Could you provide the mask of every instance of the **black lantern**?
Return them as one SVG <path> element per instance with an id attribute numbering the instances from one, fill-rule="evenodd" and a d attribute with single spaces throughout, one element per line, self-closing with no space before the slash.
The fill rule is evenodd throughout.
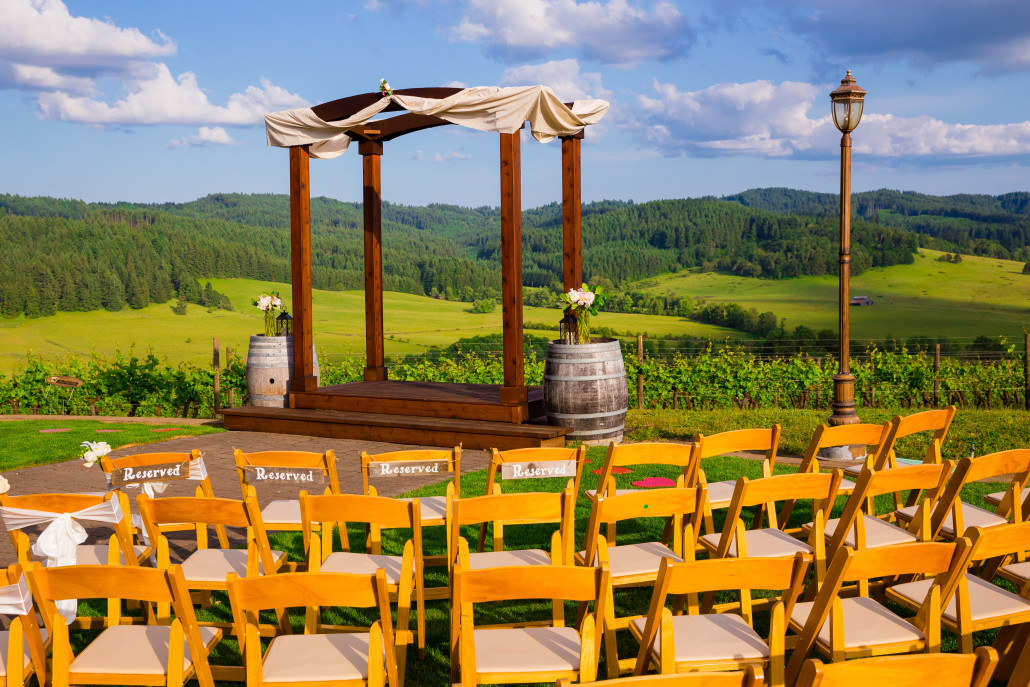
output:
<path id="1" fill-rule="evenodd" d="M 560 322 L 560 340 L 562 344 L 572 345 L 578 343 L 578 322 L 576 317 L 571 308 L 566 308 L 563 317 Z"/>
<path id="2" fill-rule="evenodd" d="M 277 336 L 291 336 L 293 332 L 292 325 L 292 317 L 285 310 L 276 318 L 277 328 Z"/>

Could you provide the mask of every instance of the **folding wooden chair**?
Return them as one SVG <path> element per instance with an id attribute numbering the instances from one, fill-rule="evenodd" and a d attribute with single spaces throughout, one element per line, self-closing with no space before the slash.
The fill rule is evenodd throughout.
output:
<path id="1" fill-rule="evenodd" d="M 895 416 L 891 422 L 895 425 L 894 442 L 889 451 L 877 453 L 878 462 L 869 464 L 876 471 L 895 468 L 904 465 L 939 463 L 943 461 L 941 449 L 952 421 L 956 413 L 956 407 L 951 405 L 943 409 L 929 410 L 905 416 Z M 930 433 L 928 444 L 921 459 L 899 458 L 896 454 L 897 441 L 925 432 Z M 861 470 L 861 466 L 844 468 L 846 475 L 856 477 Z M 895 507 L 900 508 L 904 504 L 899 504 Z"/>
<path id="2" fill-rule="evenodd" d="M 69 513 L 75 521 L 104 523 L 111 526 L 113 534 L 109 543 L 99 544 L 80 543 L 75 546 L 75 560 L 59 561 L 55 550 L 51 565 L 81 564 L 107 564 L 110 558 L 109 549 L 110 541 L 119 550 L 122 560 L 136 566 L 149 555 L 149 549 L 143 545 L 133 546 L 130 531 L 128 502 L 124 495 L 115 494 L 64 494 L 58 493 L 15 496 L 0 493 L 0 512 L 20 563 L 23 567 L 36 558 L 47 558 L 47 553 L 39 546 L 33 543 L 23 529 L 36 524 L 48 526 L 63 514 Z"/>
<path id="3" fill-rule="evenodd" d="M 943 654 L 890 656 L 861 659 L 825 665 L 817 659 L 809 659 L 803 665 L 796 687 L 851 687 L 855 685 L 889 685 L 899 687 L 987 687 L 998 662 L 997 654 L 989 647 L 979 647 L 974 655 Z"/>
<path id="4" fill-rule="evenodd" d="M 425 657 L 425 604 L 422 569 L 422 541 L 420 500 L 404 501 L 384 497 L 346 494 L 309 495 L 302 490 L 300 498 L 304 548 L 308 571 L 359 574 L 371 573 L 380 568 L 385 571 L 387 591 L 397 603 L 396 649 L 402 673 L 405 665 L 407 644 L 411 641 L 409 629 L 410 607 L 413 596 L 416 603 L 417 626 L 416 637 L 420 661 Z M 412 530 L 412 538 L 404 542 L 400 556 L 383 554 L 382 528 Z M 347 522 L 364 523 L 370 530 L 364 553 L 352 551 L 348 541 Z M 333 524 L 339 524 L 341 551 L 333 552 Z"/>
<path id="5" fill-rule="evenodd" d="M 50 644 L 49 637 L 44 641 L 38 623 L 37 615 L 29 588 L 20 565 L 16 564 L 0 570 L 0 613 L 11 617 L 8 628 L 0 632 L 0 687 L 21 687 L 27 684 L 34 674 L 39 685 L 47 685 L 47 651 Z"/>
<path id="6" fill-rule="evenodd" d="M 363 492 L 368 495 L 377 495 L 376 487 L 370 482 L 385 479 L 423 477 L 433 477 L 439 480 L 445 479 L 449 472 L 454 478 L 447 483 L 445 496 L 420 497 L 422 527 L 442 526 L 446 524 L 447 497 L 452 495 L 461 498 L 460 484 L 461 472 L 460 468 L 461 450 L 460 445 L 450 450 L 408 450 L 372 455 L 362 452 L 361 461 Z M 443 587 L 425 588 L 426 598 L 430 600 L 448 599 L 450 595 L 450 589 Z M 425 566 L 447 566 L 447 558 L 446 553 L 435 555 L 423 555 L 423 571 Z"/>
<path id="7" fill-rule="evenodd" d="M 238 626 L 248 687 L 260 687 L 266 685 L 289 685 L 348 686 L 357 685 L 402 687 L 403 679 L 394 650 L 393 626 L 385 571 L 381 569 L 370 575 L 322 572 L 286 573 L 268 577 L 242 579 L 230 574 L 228 586 L 235 621 Z M 304 634 L 294 634 L 290 627 L 271 641 L 263 655 L 258 613 L 264 609 L 302 607 L 306 608 Z M 367 631 L 342 633 L 325 633 L 320 614 L 321 607 L 371 608 L 378 610 L 378 617 Z"/>
<path id="8" fill-rule="evenodd" d="M 785 637 L 785 620 L 803 590 L 809 564 L 800 553 L 792 559 L 717 559 L 672 563 L 668 558 L 662 562 L 647 616 L 633 620 L 629 628 L 640 645 L 633 673 L 642 676 L 651 665 L 663 674 L 703 671 L 739 670 L 753 667 L 766 671 L 773 687 L 784 685 Z M 777 590 L 784 598 L 772 607 L 767 638 L 762 638 L 754 629 L 751 589 Z M 732 611 L 715 614 L 698 606 L 698 595 L 732 589 L 739 593 L 739 602 Z M 688 615 L 674 615 L 666 605 L 670 595 L 688 599 Z"/>
<path id="9" fill-rule="evenodd" d="M 708 436 L 699 433 L 695 438 L 695 460 L 699 466 L 703 460 L 739 451 L 765 451 L 765 457 L 762 462 L 762 477 L 772 476 L 775 464 L 780 434 L 780 424 L 775 424 L 769 429 L 747 429 L 730 431 Z M 705 531 L 710 534 L 715 533 L 712 510 L 730 507 L 737 480 L 708 482 L 703 468 L 698 467 L 698 482 L 706 485 L 708 490 L 708 508 L 704 517 Z"/>
<path id="10" fill-rule="evenodd" d="M 227 591 L 227 574 L 250 577 L 275 574 L 286 559 L 285 553 L 270 549 L 255 495 L 250 495 L 243 501 L 229 499 L 198 497 L 171 497 L 152 499 L 142 493 L 137 499 L 139 510 L 156 552 L 158 569 L 168 569 L 172 566 L 168 540 L 159 528 L 166 523 L 194 522 L 196 536 L 196 549 L 181 562 L 182 573 L 187 589 L 201 593 L 196 595 L 202 604 L 210 604 L 210 591 Z M 247 549 L 209 548 L 208 527 L 214 525 L 246 529 Z M 242 678 L 242 669 L 230 666 L 213 666 L 216 679 L 238 680 Z M 202 624 L 230 632 L 235 629 L 231 622 L 210 621 Z M 167 618 L 168 605 L 158 604 L 158 617 Z M 276 633 L 275 627 L 265 627 L 266 634 Z M 285 615 L 280 614 L 279 627 L 286 623 Z"/>
<path id="11" fill-rule="evenodd" d="M 114 458 L 109 455 L 102 456 L 99 462 L 107 479 L 109 488 L 127 494 L 130 505 L 135 501 L 130 490 L 139 488 L 153 499 L 163 494 L 170 481 L 188 480 L 187 484 L 195 485 L 195 496 L 215 497 L 203 458 L 198 448 L 188 452 L 169 452 L 136 454 Z M 148 545 L 147 536 L 139 513 L 133 513 L 131 517 L 132 534 Z M 194 523 L 167 523 L 162 528 L 163 532 L 193 530 Z M 169 467 L 184 464 L 188 460 L 188 465 L 171 478 L 157 475 L 149 476 L 151 472 L 167 473 Z M 224 527 L 218 526 L 215 531 L 222 548 L 229 548 L 228 540 Z M 146 477 L 133 482 L 125 483 L 126 471 L 130 474 L 129 479 L 133 479 L 132 473 L 144 473 Z"/>
<path id="12" fill-rule="evenodd" d="M 950 539 L 972 527 L 986 528 L 1024 520 L 1027 515 L 1023 510 L 1024 491 L 1030 475 L 1030 449 L 1014 449 L 972 458 L 966 457 L 959 460 L 954 469 L 943 493 L 938 500 L 930 519 L 930 538 Z M 969 483 L 1008 475 L 1014 476 L 994 513 L 962 501 L 960 497 L 962 488 Z M 918 506 L 907 506 L 895 512 L 899 521 L 906 524 L 916 515 Z"/>
<path id="13" fill-rule="evenodd" d="M 222 638 L 222 632 L 215 628 L 198 626 L 180 567 L 154 569 L 121 565 L 101 566 L 91 565 L 45 568 L 33 562 L 25 569 L 29 584 L 45 621 L 52 643 L 52 682 L 54 686 L 103 684 L 167 686 L 180 685 L 195 677 L 202 687 L 215 687 L 208 658 L 210 651 Z M 73 653 L 68 626 L 56 608 L 55 602 L 75 598 L 107 599 L 107 615 L 104 621 L 104 629 L 77 654 Z M 150 624 L 124 624 L 121 607 L 123 599 L 144 603 L 147 610 L 151 603 L 174 608 L 175 619 L 147 613 Z"/>
<path id="14" fill-rule="evenodd" d="M 575 497 L 570 485 L 563 493 L 534 492 L 501 494 L 496 486 L 494 495 L 469 498 L 451 498 L 448 502 L 448 532 L 447 549 L 452 571 L 454 563 L 460 563 L 466 570 L 525 565 L 572 565 L 575 509 Z M 504 549 L 506 526 L 547 524 L 554 523 L 558 527 L 551 533 L 549 551 L 539 548 L 524 548 Z M 492 523 L 492 551 L 470 552 L 467 540 L 462 536 L 461 527 Z"/>
<path id="15" fill-rule="evenodd" d="M 859 424 L 832 426 L 822 424 L 817 427 L 803 456 L 797 472 L 801 473 L 820 472 L 818 453 L 823 449 L 843 446 L 862 445 L 867 446 L 866 462 L 874 465 L 880 463 L 880 456 L 892 450 L 896 428 L 894 422 L 885 422 L 880 425 L 872 424 Z M 837 491 L 841 494 L 850 494 L 854 487 L 854 482 L 843 478 Z M 790 518 L 794 505 L 792 499 L 784 503 L 780 518 L 785 521 Z"/>
<path id="16" fill-rule="evenodd" d="M 555 478 L 557 482 L 564 478 L 568 479 L 563 488 L 571 484 L 573 497 L 578 496 L 583 466 L 585 462 L 586 446 L 582 445 L 572 448 L 529 448 L 504 451 L 492 449 L 490 462 L 488 466 L 485 494 L 490 495 L 504 491 L 501 485 L 505 482 L 532 479 L 536 487 L 541 479 Z M 480 526 L 477 551 L 484 552 L 487 526 L 485 522 Z M 533 491 L 542 491 L 538 488 Z"/>
<path id="17" fill-rule="evenodd" d="M 1023 553 L 1030 549 L 1030 521 L 987 528 L 969 528 L 964 535 L 973 542 L 964 564 L 955 567 L 941 584 L 941 622 L 946 629 L 958 636 L 960 650 L 967 654 L 973 651 L 973 632 L 1001 627 L 1010 627 L 1030 622 L 1030 585 L 1025 584 L 1017 595 L 991 583 L 999 566 L 990 564 L 982 568 L 982 577 L 967 572 L 968 562 L 982 562 L 997 559 L 996 564 L 1012 553 Z M 886 590 L 887 598 L 909 608 L 917 609 L 932 581 L 918 580 L 895 585 Z"/>
<path id="18" fill-rule="evenodd" d="M 837 469 L 831 473 L 807 473 L 785 474 L 753 480 L 743 477 L 739 477 L 721 534 L 704 534 L 699 541 L 710 556 L 718 558 L 735 557 L 756 557 L 761 558 L 792 557 L 797 553 L 802 553 L 806 560 L 819 562 L 823 556 L 824 549 L 823 536 L 825 523 L 833 506 L 841 480 L 841 472 Z M 788 533 L 788 518 L 782 513 L 777 517 L 775 502 L 785 501 L 784 512 L 798 500 L 811 500 L 813 521 L 806 543 Z M 761 507 L 752 519 L 751 529 L 747 529 L 743 520 L 744 508 Z M 762 528 L 762 512 L 767 514 L 770 527 Z"/>
<path id="19" fill-rule="evenodd" d="M 246 499 L 248 487 L 258 489 L 263 485 L 279 484 L 296 485 L 298 494 L 302 491 L 314 494 L 324 488 L 325 493 L 340 494 L 340 489 L 336 466 L 336 458 L 332 449 L 322 453 L 299 451 L 269 451 L 246 453 L 239 449 L 234 449 L 234 458 L 243 496 Z M 260 511 L 267 532 L 284 531 L 301 531 L 303 526 L 298 498 L 276 499 L 269 502 Z"/>
<path id="20" fill-rule="evenodd" d="M 612 680 L 605 680 L 604 685 L 614 687 L 761 687 L 764 683 L 762 670 L 754 667 L 750 667 L 742 672 L 724 672 L 714 673 L 706 672 L 665 675 L 652 675 L 620 678 Z M 556 681 L 554 687 L 569 687 L 569 680 L 564 678 Z"/>
<path id="21" fill-rule="evenodd" d="M 840 517 L 828 519 L 825 524 L 827 545 L 824 557 L 819 563 L 833 558 L 837 551 L 846 546 L 855 549 L 863 549 L 930 540 L 930 516 L 935 503 L 945 488 L 953 466 L 949 460 L 942 463 L 915 464 L 877 472 L 868 467 L 863 469 Z M 888 495 L 896 502 L 910 500 L 918 505 L 918 513 L 905 528 L 888 521 L 895 515 L 891 510 L 881 517 L 867 512 L 876 497 Z M 896 497 L 908 492 L 908 499 Z M 819 578 L 826 570 L 821 566 Z"/>
<path id="22" fill-rule="evenodd" d="M 614 476 L 617 472 L 616 468 L 641 465 L 664 465 L 679 468 L 686 486 L 694 486 L 697 479 L 697 464 L 694 453 L 694 443 L 684 444 L 664 442 L 646 442 L 630 444 L 620 444 L 612 442 L 609 446 L 604 465 L 598 480 L 598 489 L 584 491 L 588 498 L 595 498 L 597 492 L 607 496 L 615 495 L 616 491 Z M 619 489 L 618 493 L 637 491 L 632 489 Z M 615 534 L 611 534 L 608 538 L 613 539 Z"/>
<path id="23" fill-rule="evenodd" d="M 796 634 L 796 641 L 786 672 L 787 685 L 796 680 L 805 659 L 815 650 L 837 663 L 846 659 L 915 652 L 938 653 L 940 646 L 940 610 L 941 586 L 952 566 L 963 566 L 970 543 L 968 539 L 960 538 L 955 542 L 922 542 L 855 551 L 846 547 L 837 551 L 828 568 L 825 579 L 813 601 L 797 602 L 788 620 L 788 630 Z M 880 578 L 892 578 L 905 575 L 936 575 L 914 617 L 906 619 L 896 615 L 875 599 L 865 596 L 841 598 L 840 591 L 844 584 Z"/>
<path id="24" fill-rule="evenodd" d="M 594 498 L 584 540 L 584 550 L 577 554 L 577 562 L 583 565 L 600 565 L 610 569 L 611 589 L 653 586 L 664 558 L 681 563 L 686 556 L 693 557 L 700 520 L 705 509 L 706 493 L 704 487 L 686 488 L 681 486 Z M 640 615 L 616 617 L 613 592 L 610 591 L 604 619 L 607 676 L 611 678 L 632 670 L 634 659 L 618 659 L 615 631 L 629 628 L 631 622 Z M 648 535 L 646 521 L 652 518 L 672 519 L 672 548 Z M 633 543 L 618 544 L 614 539 L 610 542 L 600 533 L 601 525 L 611 525 L 622 521 L 636 521 L 622 528 L 624 539 L 633 539 Z M 581 614 L 586 607 L 580 606 Z"/>
<path id="25" fill-rule="evenodd" d="M 529 683 L 556 680 L 562 678 L 577 682 L 595 681 L 609 579 L 607 567 L 527 566 L 465 570 L 459 565 L 454 568 L 454 602 L 451 615 L 451 652 L 452 672 L 457 665 L 462 686 L 471 687 L 478 684 Z M 553 618 L 553 625 L 545 627 L 475 628 L 473 608 L 477 603 L 530 600 L 530 599 L 565 600 L 594 603 L 594 612 L 584 616 L 578 630 L 564 626 L 564 615 Z M 552 609 L 562 609 L 562 603 L 552 603 Z"/>

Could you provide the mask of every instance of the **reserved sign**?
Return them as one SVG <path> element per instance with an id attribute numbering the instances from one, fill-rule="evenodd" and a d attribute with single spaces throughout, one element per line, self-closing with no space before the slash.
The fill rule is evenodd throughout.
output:
<path id="1" fill-rule="evenodd" d="M 283 466 L 246 466 L 244 470 L 244 482 L 250 485 L 260 482 L 274 482 L 310 485 L 322 485 L 324 481 L 324 474 L 321 468 L 299 468 Z"/>
<path id="2" fill-rule="evenodd" d="M 501 468 L 501 475 L 503 479 L 531 479 L 555 477 L 576 477 L 576 459 L 565 461 L 549 461 L 514 463 L 502 463 Z"/>
<path id="3" fill-rule="evenodd" d="M 448 471 L 449 460 L 445 459 L 440 460 L 383 462 L 371 462 L 368 466 L 370 477 L 385 478 L 407 476 L 432 475 L 440 475 Z"/>
<path id="4" fill-rule="evenodd" d="M 111 486 L 117 486 L 147 482 L 163 482 L 177 480 L 188 479 L 190 475 L 189 459 L 179 463 L 174 463 L 118 468 L 113 469 L 111 473 Z"/>

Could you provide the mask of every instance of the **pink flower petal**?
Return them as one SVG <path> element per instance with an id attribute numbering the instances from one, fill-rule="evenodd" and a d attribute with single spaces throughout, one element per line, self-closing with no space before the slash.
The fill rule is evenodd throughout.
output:
<path id="1" fill-rule="evenodd" d="M 629 468 L 621 467 L 612 467 L 612 474 L 627 474 L 632 472 Z M 595 474 L 600 475 L 603 473 L 603 469 L 597 469 L 592 471 Z"/>
<path id="2" fill-rule="evenodd" d="M 162 432 L 177 431 L 181 431 L 181 428 L 156 428 L 158 429 L 153 429 L 150 431 L 155 432 Z"/>
<path id="3" fill-rule="evenodd" d="M 632 482 L 633 486 L 648 488 L 655 487 L 674 487 L 677 483 L 670 479 L 662 477 L 649 477 L 644 479 Z"/>
<path id="4" fill-rule="evenodd" d="M 116 433 L 124 431 L 125 430 L 117 429 L 97 429 L 96 432 L 99 433 Z"/>
<path id="5" fill-rule="evenodd" d="M 52 433 L 67 432 L 72 430 L 69 428 L 52 428 L 50 429 L 40 429 L 38 433 Z"/>

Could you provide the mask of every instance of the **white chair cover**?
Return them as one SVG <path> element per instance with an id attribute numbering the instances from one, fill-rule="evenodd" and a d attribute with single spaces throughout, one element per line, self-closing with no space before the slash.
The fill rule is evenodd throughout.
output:
<path id="1" fill-rule="evenodd" d="M 26 578 L 23 574 L 17 583 L 0 587 L 0 614 L 13 615 L 27 615 L 32 611 L 33 605 L 31 593 L 27 584 Z"/>
<path id="2" fill-rule="evenodd" d="M 76 548 L 87 540 L 87 533 L 78 520 L 86 520 L 116 524 L 123 516 L 118 499 L 114 498 L 102 503 L 71 513 L 58 513 L 10 507 L 0 507 L 0 514 L 8 531 L 19 530 L 33 525 L 48 524 L 31 548 L 33 555 L 44 559 L 46 567 L 74 565 L 77 559 Z M 76 618 L 77 600 L 69 599 L 55 602 L 59 611 L 69 624 Z"/>

